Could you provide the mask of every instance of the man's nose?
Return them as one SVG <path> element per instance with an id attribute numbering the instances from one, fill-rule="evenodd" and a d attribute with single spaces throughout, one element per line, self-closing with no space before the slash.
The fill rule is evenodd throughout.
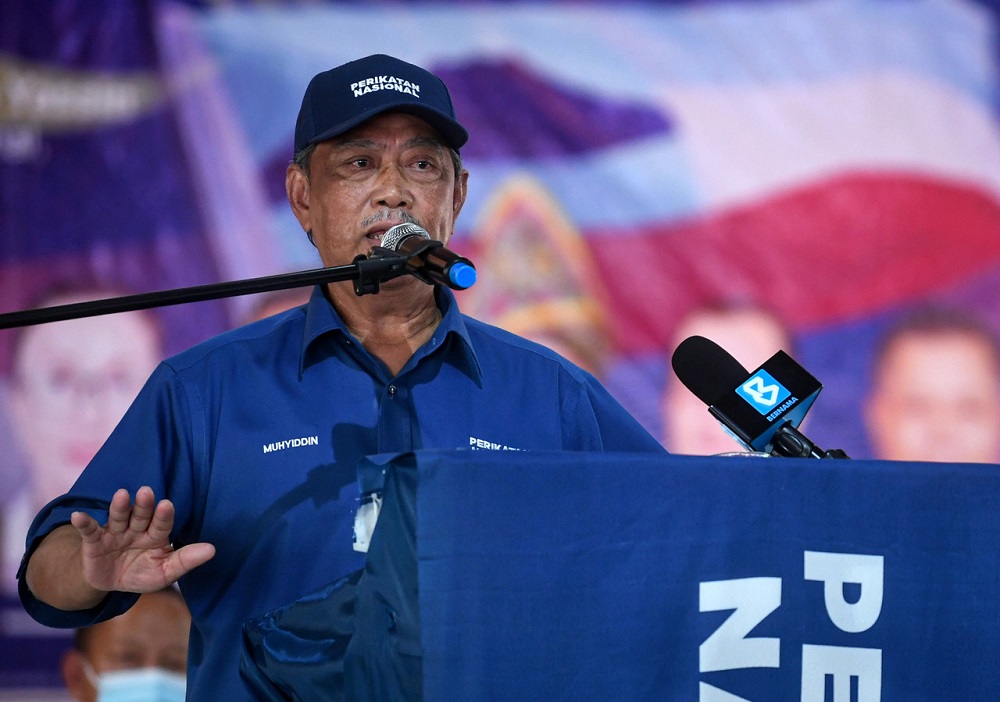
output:
<path id="1" fill-rule="evenodd" d="M 410 207 L 413 203 L 413 198 L 402 169 L 397 164 L 388 164 L 380 170 L 373 195 L 373 204 L 393 209 Z"/>

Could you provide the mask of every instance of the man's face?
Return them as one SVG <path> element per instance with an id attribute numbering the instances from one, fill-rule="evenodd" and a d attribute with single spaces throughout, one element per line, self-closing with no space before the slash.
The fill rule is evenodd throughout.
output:
<path id="1" fill-rule="evenodd" d="M 891 460 L 994 463 L 1000 461 L 1000 378 L 987 342 L 970 334 L 956 333 L 916 333 L 902 338 L 891 346 L 882 361 L 881 370 L 873 385 L 866 409 L 866 420 L 876 457 Z"/>
<path id="2" fill-rule="evenodd" d="M 126 613 L 93 626 L 88 633 L 83 651 L 71 649 L 62 660 L 62 674 L 72 698 L 84 702 L 92 702 L 96 696 L 94 685 L 86 671 L 87 666 L 98 676 L 112 672 L 132 669 L 155 668 L 181 674 L 186 674 L 191 616 L 181 597 L 173 593 L 155 592 L 142 595 Z"/>
<path id="3" fill-rule="evenodd" d="M 91 665 L 98 674 L 115 670 L 155 667 L 183 674 L 186 672 L 190 615 L 182 599 L 172 594 L 151 593 L 142 596 L 128 612 L 94 627 L 87 647 Z"/>
<path id="4" fill-rule="evenodd" d="M 53 323 L 30 328 L 25 331 L 14 360 L 14 373 L 10 401 L 18 438 L 29 460 L 36 501 L 46 501 L 68 490 L 116 425 L 160 359 L 159 338 L 150 319 L 138 313 L 123 313 Z M 68 297 L 53 301 L 52 305 L 83 301 L 84 297 Z"/>
<path id="5" fill-rule="evenodd" d="M 447 243 L 454 229 L 454 223 L 465 200 L 467 176 L 465 171 L 456 178 L 450 152 L 435 130 L 420 118 L 406 114 L 385 114 L 376 117 L 336 139 L 319 144 L 311 159 L 309 177 L 294 166 L 289 168 L 286 183 L 292 208 L 304 230 L 311 231 L 324 266 L 348 265 L 358 254 L 367 254 L 389 227 L 411 220 L 425 229 L 433 239 Z"/>

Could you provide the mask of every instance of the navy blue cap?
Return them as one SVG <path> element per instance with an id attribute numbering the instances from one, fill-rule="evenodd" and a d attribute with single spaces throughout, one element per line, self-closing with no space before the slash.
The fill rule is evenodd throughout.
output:
<path id="1" fill-rule="evenodd" d="M 333 138 L 382 113 L 401 112 L 413 114 L 425 120 L 440 133 L 449 146 L 457 150 L 468 141 L 468 132 L 457 122 L 449 92 L 443 81 L 426 70 L 388 55 L 378 54 L 353 61 L 314 76 L 307 87 L 296 124 L 294 145 L 295 153 L 312 144 Z"/>

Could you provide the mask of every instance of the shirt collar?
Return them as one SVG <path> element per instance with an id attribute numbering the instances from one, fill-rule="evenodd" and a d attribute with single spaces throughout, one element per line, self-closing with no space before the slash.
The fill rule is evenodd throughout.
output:
<path id="1" fill-rule="evenodd" d="M 450 335 L 458 340 L 457 353 L 452 361 L 456 366 L 460 366 L 478 385 L 481 381 L 482 370 L 469 335 L 465 320 L 451 290 L 443 286 L 435 286 L 435 300 L 442 313 L 442 320 L 429 342 L 416 352 L 418 356 L 427 355 L 448 346 Z M 343 341 L 350 339 L 351 335 L 339 314 L 325 294 L 323 285 L 316 285 L 307 306 L 299 368 L 300 378 L 308 363 L 308 351 L 319 338 L 329 333 L 334 333 Z"/>

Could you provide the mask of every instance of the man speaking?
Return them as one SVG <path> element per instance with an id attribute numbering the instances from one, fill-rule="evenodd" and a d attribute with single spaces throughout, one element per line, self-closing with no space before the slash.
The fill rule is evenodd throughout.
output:
<path id="1" fill-rule="evenodd" d="M 452 291 L 408 275 L 385 282 L 378 294 L 358 296 L 348 282 L 317 286 L 308 304 L 221 335 L 160 363 L 124 418 L 72 489 L 40 511 L 27 536 L 27 555 L 19 572 L 19 591 L 26 610 L 44 625 L 81 627 L 125 612 L 140 595 L 178 581 L 193 617 L 188 676 L 188 700 L 216 701 L 247 698 L 238 670 L 242 623 L 362 568 L 365 558 L 351 546 L 357 499 L 355 467 L 360 456 L 378 453 L 485 446 L 524 450 L 664 451 L 592 376 L 546 348 L 460 314 Z M 446 245 L 465 201 L 468 176 L 458 152 L 469 136 L 456 117 L 446 85 L 426 70 L 386 55 L 373 55 L 316 75 L 307 87 L 295 129 L 295 154 L 285 176 L 290 207 L 326 266 L 343 265 L 369 253 L 393 225 L 412 222 Z"/>

